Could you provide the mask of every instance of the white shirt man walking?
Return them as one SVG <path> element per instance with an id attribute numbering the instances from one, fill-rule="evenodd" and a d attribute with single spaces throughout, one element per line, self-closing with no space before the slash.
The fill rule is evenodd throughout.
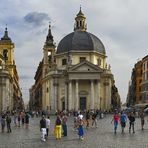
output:
<path id="1" fill-rule="evenodd" d="M 50 118 L 49 115 L 46 119 L 46 136 L 48 137 L 49 130 L 50 126 Z"/>

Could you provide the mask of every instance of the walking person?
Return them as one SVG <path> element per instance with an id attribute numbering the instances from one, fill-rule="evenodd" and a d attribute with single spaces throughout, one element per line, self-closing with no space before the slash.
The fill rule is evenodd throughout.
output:
<path id="1" fill-rule="evenodd" d="M 122 111 L 120 117 L 120 121 L 122 132 L 123 133 L 124 133 L 124 129 L 126 125 L 127 119 L 127 117 L 125 113 L 123 112 Z"/>
<path id="2" fill-rule="evenodd" d="M 89 109 L 86 113 L 86 128 L 89 128 L 90 116 L 90 114 Z"/>
<path id="3" fill-rule="evenodd" d="M 119 116 L 117 110 L 116 110 L 113 116 L 113 118 L 111 122 L 111 124 L 114 120 L 114 133 L 116 134 L 119 120 Z"/>
<path id="4" fill-rule="evenodd" d="M 21 117 L 21 113 L 19 112 L 17 117 L 18 123 L 18 127 L 20 127 Z"/>
<path id="5" fill-rule="evenodd" d="M 29 125 L 29 120 L 30 116 L 29 113 L 26 112 L 25 115 L 25 119 L 26 129 L 28 129 Z"/>
<path id="6" fill-rule="evenodd" d="M 55 123 L 55 130 L 54 128 L 55 132 L 55 135 L 57 140 L 60 139 L 61 139 L 61 125 L 62 123 L 59 115 L 58 115 L 56 120 Z"/>
<path id="7" fill-rule="evenodd" d="M 141 125 L 141 130 L 144 130 L 145 119 L 144 118 L 144 111 L 142 109 L 140 113 Z"/>
<path id="8" fill-rule="evenodd" d="M 64 114 L 62 118 L 62 123 L 63 135 L 64 137 L 67 136 L 67 122 L 68 118 L 66 114 Z"/>
<path id="9" fill-rule="evenodd" d="M 49 115 L 46 119 L 46 136 L 48 137 L 49 130 L 50 126 L 50 118 Z"/>
<path id="10" fill-rule="evenodd" d="M 84 126 L 84 120 L 83 119 L 79 119 L 78 123 L 79 123 L 78 127 L 78 131 L 79 139 L 83 140 L 84 138 L 84 129 L 83 124 Z"/>
<path id="11" fill-rule="evenodd" d="M 21 119 L 22 125 L 24 125 L 25 119 L 25 114 L 22 110 L 21 115 Z"/>
<path id="12" fill-rule="evenodd" d="M 1 125 L 2 133 L 4 133 L 5 129 L 5 123 L 6 121 L 4 113 L 1 118 Z"/>
<path id="13" fill-rule="evenodd" d="M 135 132 L 134 128 L 135 120 L 135 116 L 133 112 L 131 112 L 128 117 L 129 121 L 129 133 L 131 133 L 131 126 L 134 134 Z"/>
<path id="14" fill-rule="evenodd" d="M 97 114 L 94 110 L 94 113 L 92 115 L 92 128 L 94 124 L 95 122 L 95 126 L 97 129 Z"/>
<path id="15" fill-rule="evenodd" d="M 11 127 L 11 118 L 9 114 L 7 114 L 6 118 L 7 128 L 7 132 L 10 133 L 12 132 Z"/>
<path id="16" fill-rule="evenodd" d="M 14 112 L 14 117 L 13 118 L 15 126 L 16 128 L 17 126 L 17 114 L 18 113 Z"/>
<path id="17" fill-rule="evenodd" d="M 42 119 L 40 121 L 40 127 L 41 135 L 41 139 L 42 141 L 46 141 L 45 137 L 46 135 L 46 120 L 44 115 L 42 115 Z"/>
<path id="18" fill-rule="evenodd" d="M 75 115 L 74 118 L 74 129 L 72 130 L 77 131 L 78 123 L 77 125 L 78 121 L 77 123 L 78 119 L 77 115 Z"/>

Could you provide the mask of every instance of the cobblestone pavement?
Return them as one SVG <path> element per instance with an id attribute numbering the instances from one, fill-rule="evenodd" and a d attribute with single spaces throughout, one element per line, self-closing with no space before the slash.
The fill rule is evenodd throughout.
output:
<path id="1" fill-rule="evenodd" d="M 128 123 L 125 130 L 125 134 L 121 134 L 121 130 L 119 126 L 118 131 L 116 135 L 113 133 L 113 124 L 111 124 L 111 116 L 108 115 L 108 116 L 103 119 L 98 120 L 98 128 L 89 128 L 87 131 L 85 128 L 85 137 L 83 141 L 79 140 L 78 137 L 77 133 L 73 131 L 73 117 L 69 118 L 68 123 L 68 137 L 64 137 L 63 136 L 61 140 L 56 140 L 53 134 L 53 129 L 55 118 L 56 117 L 51 117 L 51 125 L 49 137 L 47 141 L 45 142 L 41 142 L 40 139 L 39 122 L 40 118 L 33 118 L 30 120 L 30 124 L 29 129 L 25 129 L 25 127 L 17 127 L 17 128 L 12 125 L 12 132 L 11 134 L 4 132 L 6 133 L 0 133 L 0 148 L 148 148 L 148 121 L 147 123 L 148 116 L 145 123 L 145 127 L 144 131 L 141 131 L 140 123 L 140 119 L 136 118 L 135 130 L 135 134 L 129 134 L 128 131 Z"/>

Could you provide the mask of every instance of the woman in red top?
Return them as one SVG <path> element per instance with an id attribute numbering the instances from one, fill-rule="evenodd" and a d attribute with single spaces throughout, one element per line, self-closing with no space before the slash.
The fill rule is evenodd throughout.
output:
<path id="1" fill-rule="evenodd" d="M 117 129 L 119 120 L 119 116 L 117 110 L 114 114 L 113 118 L 111 122 L 111 124 L 113 120 L 114 122 L 114 133 L 116 134 Z"/>

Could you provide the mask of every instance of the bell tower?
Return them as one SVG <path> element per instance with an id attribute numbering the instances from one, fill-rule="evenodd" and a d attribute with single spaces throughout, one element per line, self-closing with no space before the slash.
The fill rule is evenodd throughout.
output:
<path id="1" fill-rule="evenodd" d="M 10 72 L 12 76 L 13 74 L 13 69 L 15 65 L 14 60 L 14 46 L 15 48 L 14 44 L 11 39 L 8 35 L 7 26 L 5 29 L 4 36 L 1 38 L 0 43 L 0 51 L 1 55 L 3 55 L 6 65 L 6 66 Z"/>
<path id="2" fill-rule="evenodd" d="M 75 18 L 74 31 L 86 31 L 87 29 L 86 18 L 84 14 L 82 13 L 81 6 L 80 9 L 78 13 Z"/>
<path id="3" fill-rule="evenodd" d="M 50 67 L 51 69 L 51 67 L 54 63 L 55 46 L 53 38 L 51 31 L 51 26 L 49 23 L 48 35 L 47 35 L 45 43 L 43 49 L 43 57 L 44 55 L 43 60 L 43 77 L 44 77 L 49 69 Z"/>

